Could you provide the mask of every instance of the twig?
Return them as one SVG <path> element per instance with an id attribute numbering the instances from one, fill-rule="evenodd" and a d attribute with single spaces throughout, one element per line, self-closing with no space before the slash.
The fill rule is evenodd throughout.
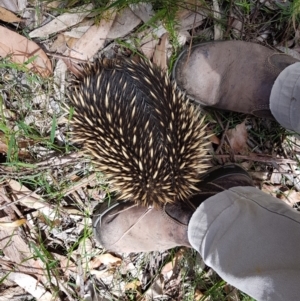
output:
<path id="1" fill-rule="evenodd" d="M 232 25 L 234 21 L 234 18 L 232 18 L 232 0 L 230 0 L 229 8 L 228 13 L 228 18 L 226 31 L 224 35 L 224 38 L 227 38 L 229 35 L 231 28 L 232 30 Z"/>
<path id="2" fill-rule="evenodd" d="M 196 20 L 196 15 L 195 13 L 194 18 L 192 32 L 191 38 L 189 43 L 189 47 L 187 53 L 187 58 L 185 63 L 183 69 L 186 68 L 188 62 L 190 57 L 192 45 L 194 34 L 195 29 L 194 28 Z M 196 4 L 196 0 L 195 0 L 196 12 L 198 7 Z"/>
<path id="3" fill-rule="evenodd" d="M 27 194 L 22 197 L 21 198 L 14 201 L 11 201 L 4 193 L 0 192 L 0 197 L 2 197 L 7 203 L 7 204 L 1 207 L 0 206 L 0 210 L 2 210 L 6 208 L 23 200 L 35 193 L 36 193 L 40 190 L 42 189 L 40 188 L 37 189 Z"/>
<path id="4" fill-rule="evenodd" d="M 73 186 L 62 191 L 62 195 L 66 196 L 76 191 L 80 188 L 84 186 L 87 186 L 92 181 L 96 179 L 96 175 L 95 173 L 85 178 L 83 178 L 77 183 Z"/>
<path id="5" fill-rule="evenodd" d="M 44 166 L 46 165 L 49 169 L 49 165 L 52 166 L 59 166 L 64 164 L 67 163 L 74 161 L 74 159 L 77 159 L 81 156 L 77 153 L 74 153 L 72 154 L 60 157 L 55 157 L 49 158 L 45 160 L 35 164 L 35 165 L 40 166 Z"/>
<path id="6" fill-rule="evenodd" d="M 217 154 L 219 153 L 224 143 L 225 137 L 227 136 L 227 132 L 229 127 L 229 121 L 227 121 L 227 123 L 222 135 L 220 143 L 215 152 Z"/>

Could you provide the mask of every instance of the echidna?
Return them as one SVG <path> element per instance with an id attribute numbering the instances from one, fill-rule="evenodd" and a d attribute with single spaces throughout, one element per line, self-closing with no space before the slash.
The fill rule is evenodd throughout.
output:
<path id="1" fill-rule="evenodd" d="M 207 168 L 207 141 L 200 109 L 189 102 L 188 98 L 178 90 L 175 83 L 170 80 L 167 74 L 151 63 L 146 61 L 136 62 L 132 60 L 100 60 L 93 65 L 87 65 L 83 71 L 83 75 L 70 97 L 71 103 L 75 110 L 72 122 L 75 140 L 82 142 L 85 148 L 93 157 L 99 171 L 103 172 L 113 189 L 117 191 L 119 199 L 129 199 L 141 204 L 158 204 L 183 200 L 190 196 L 195 187 L 201 173 Z"/>

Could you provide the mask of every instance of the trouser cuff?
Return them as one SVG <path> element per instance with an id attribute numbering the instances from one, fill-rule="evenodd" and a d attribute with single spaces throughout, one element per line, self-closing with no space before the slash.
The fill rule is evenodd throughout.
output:
<path id="1" fill-rule="evenodd" d="M 270 100 L 270 109 L 272 113 L 275 118 L 281 125 L 287 129 L 300 133 L 300 120 L 299 116 L 300 110 L 300 63 L 294 63 L 286 68 L 280 73 L 275 82 L 271 91 Z"/>

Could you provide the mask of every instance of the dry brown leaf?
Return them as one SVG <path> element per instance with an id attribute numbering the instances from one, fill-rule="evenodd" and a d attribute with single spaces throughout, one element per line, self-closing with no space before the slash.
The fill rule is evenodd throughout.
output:
<path id="1" fill-rule="evenodd" d="M 10 11 L 0 6 L 0 20 L 4 21 L 5 22 L 11 23 L 16 22 L 20 22 L 23 20 Z"/>
<path id="2" fill-rule="evenodd" d="M 141 282 L 138 280 L 134 280 L 128 283 L 126 283 L 125 288 L 125 290 L 128 290 L 139 291 L 141 286 Z"/>
<path id="3" fill-rule="evenodd" d="M 33 209 L 35 209 L 42 213 L 46 216 L 51 220 L 55 219 L 56 215 L 56 209 L 51 207 L 48 203 L 43 200 L 38 194 L 34 193 L 28 189 L 28 188 L 23 185 L 23 186 L 18 182 L 14 180 L 9 180 L 9 184 L 12 190 L 11 194 L 14 201 L 21 199 L 20 202 L 23 206 Z"/>
<path id="4" fill-rule="evenodd" d="M 107 38 L 112 39 L 123 37 L 129 33 L 137 26 L 141 23 L 141 19 L 132 12 L 129 8 L 125 8 L 120 12 L 116 15 L 115 19 L 107 35 Z"/>
<path id="5" fill-rule="evenodd" d="M 67 47 L 65 36 L 62 34 L 58 34 L 56 39 L 52 45 L 51 44 L 50 51 L 60 53 L 64 53 L 66 51 Z"/>
<path id="6" fill-rule="evenodd" d="M 122 260 L 118 257 L 116 257 L 108 253 L 104 254 L 103 254 L 95 256 L 89 263 L 89 268 L 92 269 L 98 268 L 101 264 L 108 266 L 118 266 L 121 264 Z"/>
<path id="7" fill-rule="evenodd" d="M 77 270 L 77 264 L 68 258 L 60 256 L 62 257 L 60 259 L 59 257 L 60 263 L 60 265 L 62 270 L 66 276 L 69 276 L 71 271 L 72 272 L 75 273 Z"/>
<path id="8" fill-rule="evenodd" d="M 28 258 L 32 258 L 32 254 L 27 245 L 18 232 L 11 228 L 9 228 L 0 230 L 0 248 L 7 257 L 13 262 L 17 264 L 23 264 L 18 267 L 19 271 L 26 273 L 33 273 L 37 274 L 36 270 L 32 269 L 34 260 Z M 11 222 L 10 217 L 2 217 L 0 220 L 1 223 L 7 223 Z"/>
<path id="9" fill-rule="evenodd" d="M 30 38 L 39 37 L 45 37 L 51 34 L 62 31 L 81 22 L 90 12 L 94 5 L 90 4 L 89 5 L 85 5 L 69 11 L 71 11 L 70 13 L 66 13 L 59 16 L 43 26 L 36 29 L 29 33 Z"/>
<path id="10" fill-rule="evenodd" d="M 26 223 L 26 219 L 21 219 L 11 222 L 0 222 L 0 228 L 16 228 L 21 226 Z"/>
<path id="11" fill-rule="evenodd" d="M 153 10 L 152 6 L 150 3 L 142 2 L 141 3 L 133 4 L 129 5 L 129 6 L 133 13 L 137 16 L 145 23 L 147 23 L 155 14 Z"/>
<path id="12" fill-rule="evenodd" d="M 21 150 L 21 148 L 25 148 L 31 145 L 32 145 L 32 140 L 24 140 L 20 141 L 17 141 L 18 148 L 18 157 L 22 159 L 30 159 L 32 158 L 30 152 L 29 154 L 28 150 Z M 2 132 L 0 132 L 0 153 L 5 154 L 7 154 L 8 150 L 8 143 L 4 133 Z"/>
<path id="13" fill-rule="evenodd" d="M 155 48 L 155 47 L 158 43 L 158 39 L 162 37 L 162 35 L 166 33 L 167 31 L 164 27 L 163 25 L 160 25 L 156 28 L 151 30 L 147 29 L 139 33 L 137 37 L 141 39 L 141 49 L 145 56 L 150 59 L 152 58 Z"/>
<path id="14" fill-rule="evenodd" d="M 213 0 L 213 9 L 212 7 L 214 14 L 213 12 L 214 20 L 214 40 L 222 40 L 223 38 L 223 29 L 221 25 L 220 26 L 220 21 L 219 21 L 222 17 L 222 12 L 221 14 L 219 4 L 217 0 Z"/>
<path id="15" fill-rule="evenodd" d="M 152 300 L 153 299 L 162 295 L 163 295 L 164 291 L 164 287 L 165 283 L 164 279 L 161 278 L 163 277 L 156 277 L 155 281 L 152 282 L 150 287 L 149 288 L 145 293 L 144 295 Z"/>
<path id="16" fill-rule="evenodd" d="M 292 190 L 291 191 L 287 191 L 283 193 L 280 197 L 281 201 L 282 200 L 289 205 L 292 206 L 298 203 L 300 203 L 300 192 L 299 192 Z"/>
<path id="17" fill-rule="evenodd" d="M 247 143 L 248 135 L 247 130 L 245 125 L 246 121 L 245 119 L 245 121 L 240 124 L 239 124 L 233 129 L 228 130 L 227 133 L 228 140 L 231 147 L 234 152 L 234 153 L 247 154 L 248 152 Z"/>
<path id="18" fill-rule="evenodd" d="M 92 270 L 90 270 L 90 274 L 96 276 L 96 278 L 100 279 L 101 277 L 102 281 L 104 279 L 111 278 L 112 281 L 115 271 L 115 269 L 96 270 L 94 269 Z"/>
<path id="19" fill-rule="evenodd" d="M 166 281 L 170 279 L 175 271 L 177 270 L 175 269 L 179 269 L 180 265 L 179 263 L 183 256 L 185 252 L 185 250 L 184 249 L 180 249 L 172 258 L 172 260 L 166 264 L 164 266 L 161 271 L 161 273 Z"/>
<path id="20" fill-rule="evenodd" d="M 217 136 L 213 134 L 214 135 L 209 136 L 209 141 L 213 143 L 214 144 L 219 145 L 220 144 L 220 140 Z"/>
<path id="21" fill-rule="evenodd" d="M 270 183 L 273 184 L 280 184 L 282 180 L 282 175 L 281 173 L 277 171 L 273 171 L 270 178 Z"/>
<path id="22" fill-rule="evenodd" d="M 76 38 L 70 37 L 66 39 L 67 46 L 71 49 L 73 49 L 76 44 L 78 40 L 78 38 Z"/>
<path id="23" fill-rule="evenodd" d="M 141 50 L 145 56 L 149 59 L 152 59 L 155 49 L 156 45 L 158 44 L 158 40 L 156 39 L 154 39 L 146 43 L 142 46 L 141 45 Z"/>
<path id="24" fill-rule="evenodd" d="M 275 197 L 277 197 L 277 196 L 280 191 L 281 186 L 279 185 L 269 185 L 265 183 L 264 182 L 261 188 L 262 191 Z"/>
<path id="25" fill-rule="evenodd" d="M 0 153 L 4 153 L 6 154 L 8 150 L 8 146 L 7 146 L 5 134 L 2 132 L 0 132 Z"/>
<path id="26" fill-rule="evenodd" d="M 38 73 L 43 76 L 48 76 L 52 74 L 52 68 L 51 63 L 46 54 L 37 44 L 20 35 L 19 34 L 4 27 L 0 26 L 0 38 L 1 36 L 0 45 L 0 56 L 5 57 L 9 56 L 12 61 L 19 64 L 24 64 L 30 60 L 35 59 L 26 65 L 27 68 L 33 71 Z"/>
<path id="27" fill-rule="evenodd" d="M 178 25 L 176 25 L 176 29 L 182 31 L 189 30 L 193 28 L 195 28 L 201 25 L 206 17 L 206 13 L 207 12 L 203 11 L 198 10 L 196 13 L 194 10 L 183 9 L 181 9 L 177 11 L 176 16 L 176 20 L 178 20 Z"/>
<path id="28" fill-rule="evenodd" d="M 4 283 L 2 283 L 3 287 L 5 287 L 5 289 L 1 291 L 1 301 L 19 301 L 21 300 L 17 297 L 24 295 L 25 291 L 19 286 L 13 286 L 7 285 Z"/>
<path id="29" fill-rule="evenodd" d="M 163 34 L 158 45 L 156 45 L 153 57 L 153 63 L 160 67 L 161 67 L 162 70 L 167 70 L 167 50 L 168 37 L 168 33 L 164 33 L 166 34 Z"/>
<path id="30" fill-rule="evenodd" d="M 0 248 L 4 254 L 10 261 L 10 262 L 15 264 L 14 272 L 9 273 L 8 279 L 15 282 L 25 290 L 35 297 L 39 300 L 51 300 L 52 295 L 46 293 L 46 291 L 42 285 L 37 282 L 48 283 L 44 274 L 43 264 L 40 259 L 33 259 L 33 255 L 27 244 L 23 239 L 18 231 L 16 231 L 12 228 L 7 228 L 0 231 Z M 12 222 L 8 216 L 0 218 L 0 223 L 7 223 Z M 37 278 L 32 277 L 28 275 L 33 275 Z"/>
<path id="31" fill-rule="evenodd" d="M 44 8 L 45 6 L 45 9 L 49 10 L 57 8 L 61 5 L 61 2 L 59 1 L 53 1 L 53 0 L 50 2 L 46 2 Z M 44 4 L 43 2 L 42 4 Z"/>
<path id="32" fill-rule="evenodd" d="M 75 27 L 70 30 L 63 33 L 66 38 L 74 38 L 78 39 L 81 38 L 84 33 L 93 25 L 94 25 L 94 20 L 84 20 Z"/>
<path id="33" fill-rule="evenodd" d="M 98 278 L 101 278 L 102 280 L 107 279 L 107 280 L 112 279 L 117 267 L 121 265 L 122 260 L 119 258 L 108 253 L 106 254 L 102 254 L 94 257 L 89 263 L 90 274 L 94 275 Z M 106 269 L 101 270 L 97 270 L 97 268 L 101 266 L 102 264 L 106 266 Z"/>
<path id="34" fill-rule="evenodd" d="M 54 300 L 52 294 L 46 291 L 45 287 L 39 283 L 37 281 L 35 278 L 29 275 L 22 273 L 16 273 L 13 272 L 9 274 L 9 279 L 13 281 L 38 300 L 41 301 L 50 301 Z"/>
<path id="35" fill-rule="evenodd" d="M 26 8 L 26 3 L 24 6 L 24 3 L 20 3 L 22 4 L 19 3 L 23 1 L 13 0 L 1 0 L 0 2 L 1 6 L 11 11 L 11 12 L 15 12 L 20 11 L 25 8 Z"/>
<path id="36" fill-rule="evenodd" d="M 205 295 L 198 289 L 196 289 L 194 295 L 194 300 L 197 301 L 201 300 L 201 298 Z"/>
<path id="37" fill-rule="evenodd" d="M 103 48 L 105 42 L 108 34 L 113 23 L 115 16 L 115 12 L 109 12 L 110 20 L 102 19 L 99 25 L 95 25 L 90 27 L 85 33 L 74 45 L 71 50 L 66 51 L 64 54 L 72 58 L 83 60 L 88 60 L 94 56 L 101 48 Z"/>

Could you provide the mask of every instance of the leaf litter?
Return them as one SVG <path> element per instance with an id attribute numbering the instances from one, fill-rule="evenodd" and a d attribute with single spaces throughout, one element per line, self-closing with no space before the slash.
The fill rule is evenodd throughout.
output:
<path id="1" fill-rule="evenodd" d="M 221 281 L 212 270 L 204 266 L 196 252 L 183 248 L 163 252 L 120 254 L 107 253 L 93 238 L 91 231 L 91 215 L 96 204 L 109 200 L 110 194 L 101 176 L 95 172 L 88 158 L 75 151 L 77 146 L 68 143 L 68 115 L 61 108 L 65 98 L 68 74 L 65 62 L 69 59 L 76 63 L 91 59 L 97 54 L 110 57 L 135 55 L 135 48 L 166 70 L 173 54 L 182 46 L 196 38 L 201 40 L 220 39 L 230 33 L 245 40 L 267 42 L 281 49 L 279 44 L 292 45 L 296 35 L 287 36 L 288 30 L 294 32 L 290 26 L 280 38 L 273 27 L 258 29 L 269 16 L 262 13 L 269 6 L 276 14 L 281 8 L 268 0 L 255 7 L 253 3 L 250 11 L 231 3 L 227 29 L 223 22 L 225 15 L 222 7 L 218 1 L 206 1 L 206 6 L 196 1 L 183 2 L 186 6 L 178 9 L 172 31 L 168 22 L 153 18 L 157 12 L 150 4 L 140 3 L 119 11 L 109 10 L 97 25 L 90 4 L 61 12 L 57 11 L 49 18 L 46 13 L 50 6 L 42 1 L 39 19 L 43 23 L 37 23 L 34 15 L 29 13 L 32 8 L 27 1 L 2 1 L 0 3 L 0 20 L 17 25 L 13 29 L 0 26 L 0 55 L 4 57 L 0 84 L 1 112 L 5 113 L 6 120 L 1 122 L 1 141 L 0 148 L 4 160 L 0 166 L 1 182 L 0 201 L 1 253 L 0 264 L 4 272 L 0 292 L 0 298 L 10 293 L 11 300 L 19 300 L 20 290 L 26 296 L 32 296 L 39 300 L 228 300 L 242 300 L 241 295 L 233 288 L 227 285 L 217 291 L 212 290 L 214 284 Z M 299 176 L 300 140 L 272 123 L 252 117 L 244 118 L 237 114 L 215 112 L 208 128 L 213 134 L 212 151 L 217 148 L 212 164 L 239 162 L 255 177 L 258 187 L 297 208 L 300 201 Z M 25 25 L 36 24 L 28 34 L 35 42 L 29 39 L 18 30 L 18 26 L 23 26 L 26 15 Z M 299 55 L 299 49 L 284 48 L 295 56 Z M 52 7 L 59 8 L 59 2 L 53 2 Z M 43 82 L 34 73 L 44 76 Z M 53 75 L 53 81 L 46 80 Z"/>

